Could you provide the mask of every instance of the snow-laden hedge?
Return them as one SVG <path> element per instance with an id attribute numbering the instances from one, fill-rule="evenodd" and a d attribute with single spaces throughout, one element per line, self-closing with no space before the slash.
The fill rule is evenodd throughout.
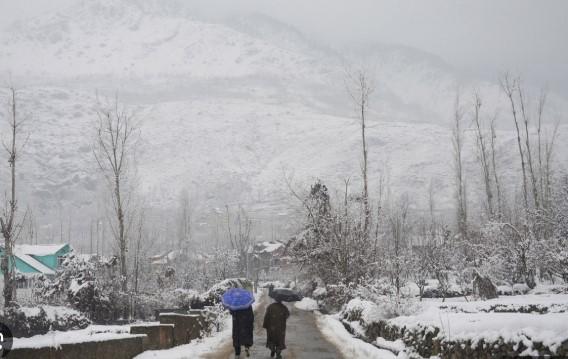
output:
<path id="1" fill-rule="evenodd" d="M 339 314 L 342 321 L 351 331 L 354 334 L 364 339 L 368 339 L 373 342 L 376 337 L 368 336 L 367 332 L 374 324 L 401 314 L 411 314 L 417 310 L 416 302 L 407 298 L 397 298 L 386 296 L 380 296 L 371 301 L 360 298 L 356 298 L 349 301 L 343 308 Z"/>
<path id="2" fill-rule="evenodd" d="M 385 318 L 377 304 L 357 298 L 350 301 L 345 307 L 342 312 L 342 316 L 343 320 L 350 322 L 359 322 L 362 324 L 371 323 Z"/>
<path id="3" fill-rule="evenodd" d="M 377 338 L 381 338 L 389 342 L 400 341 L 423 357 L 440 356 L 458 359 L 465 358 L 509 357 L 526 355 L 545 356 L 568 356 L 568 314 L 564 296 L 559 295 L 540 298 L 536 296 L 489 301 L 441 303 L 422 303 L 423 308 L 416 313 L 391 317 L 383 304 L 356 299 L 348 303 L 340 314 L 343 324 L 353 333 L 369 342 L 377 344 Z"/>
<path id="4" fill-rule="evenodd" d="M 92 322 L 78 311 L 66 307 L 56 306 L 46 306 L 28 307 L 12 306 L 5 309 L 4 314 L 1 319 L 11 330 L 15 337 L 29 337 L 40 334 L 44 334 L 50 331 L 64 331 L 82 329 L 87 327 Z"/>
<path id="5" fill-rule="evenodd" d="M 423 357 L 439 356 L 445 358 L 465 359 L 474 358 L 497 358 L 527 356 L 553 356 L 564 357 L 568 356 L 568 341 L 557 341 L 553 339 L 544 339 L 534 338 L 523 333 L 510 333 L 505 337 L 498 335 L 490 338 L 482 336 L 458 337 L 450 337 L 447 332 L 436 325 L 431 325 L 423 323 L 416 323 L 412 325 L 403 325 L 384 320 L 368 325 L 366 332 L 366 338 L 375 338 L 380 337 L 390 341 L 401 340 L 407 347 L 411 348 Z"/>

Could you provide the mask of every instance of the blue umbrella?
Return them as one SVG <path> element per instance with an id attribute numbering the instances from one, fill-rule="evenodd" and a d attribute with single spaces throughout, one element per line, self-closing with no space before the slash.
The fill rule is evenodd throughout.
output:
<path id="1" fill-rule="evenodd" d="M 250 292 L 242 288 L 232 288 L 225 292 L 222 297 L 222 302 L 225 307 L 233 311 L 243 310 L 249 308 L 255 300 L 254 295 Z"/>

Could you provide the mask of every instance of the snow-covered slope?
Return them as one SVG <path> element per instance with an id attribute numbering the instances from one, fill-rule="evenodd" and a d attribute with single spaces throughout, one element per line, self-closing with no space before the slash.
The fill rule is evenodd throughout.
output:
<path id="1" fill-rule="evenodd" d="M 5 27 L 0 33 L 0 75 L 10 72 L 17 85 L 21 85 L 20 100 L 23 113 L 27 113 L 30 138 L 19 167 L 23 199 L 33 207 L 39 223 L 55 232 L 69 220 L 84 237 L 88 227 L 84 219 L 94 217 L 102 202 L 91 148 L 96 97 L 118 93 L 123 101 L 132 106 L 142 121 L 138 176 L 146 205 L 168 210 L 177 204 L 180 191 L 186 187 L 193 195 L 201 223 L 210 222 L 213 208 L 229 203 L 241 203 L 253 211 L 261 226 L 273 227 L 273 217 L 288 212 L 290 197 L 283 179 L 285 172 L 306 184 L 318 177 L 334 186 L 350 176 L 353 192 L 358 188 L 360 150 L 358 124 L 344 86 L 344 64 L 360 57 L 373 64 L 377 87 L 371 102 L 369 137 L 372 188 L 377 188 L 380 175 L 387 177 L 394 191 L 408 191 L 419 206 L 425 199 L 424 190 L 434 180 L 441 209 L 452 203 L 450 131 L 447 127 L 458 83 L 464 83 L 450 66 L 431 55 L 395 46 L 378 46 L 339 52 L 319 46 L 289 27 L 260 15 L 232 19 L 225 24 L 204 22 L 194 18 L 180 4 L 147 0 L 88 0 L 63 11 Z M 475 84 L 487 97 L 488 117 L 501 101 L 495 84 L 465 82 L 466 91 Z M 503 151 L 514 145 L 510 132 L 502 130 Z M 477 175 L 474 152 L 467 154 L 469 172 Z M 507 175 L 515 175 L 509 158 L 502 158 Z M 559 143 L 566 150 L 568 136 L 564 128 Z"/>
<path id="2" fill-rule="evenodd" d="M 148 10 L 137 1 L 100 0 L 96 1 L 85 1 L 67 11 L 24 22 L 8 27 L 1 42 L 4 50 L 0 59 L 0 66 L 27 75 L 61 79 L 88 78 L 104 75 L 128 79 L 144 79 L 168 76 L 187 76 L 200 79 L 229 78 L 264 75 L 290 79 L 307 77 L 313 78 L 321 68 L 314 60 L 300 53 L 274 46 L 258 37 L 252 37 L 226 26 L 196 21 L 184 15 L 154 7 Z"/>

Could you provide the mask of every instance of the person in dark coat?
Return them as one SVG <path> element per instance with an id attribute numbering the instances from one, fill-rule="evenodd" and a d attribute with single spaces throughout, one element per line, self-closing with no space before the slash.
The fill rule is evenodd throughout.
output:
<path id="1" fill-rule="evenodd" d="M 285 342 L 286 326 L 286 322 L 291 313 L 285 305 L 278 301 L 268 306 L 264 317 L 263 328 L 265 328 L 267 332 L 267 342 L 266 346 L 270 349 L 272 358 L 276 355 L 278 359 L 281 359 L 281 351 L 286 348 Z"/>
<path id="2" fill-rule="evenodd" d="M 250 356 L 249 350 L 253 343 L 254 314 L 251 306 L 247 309 L 235 311 L 231 311 L 233 325 L 232 330 L 233 345 L 235 349 L 235 357 L 240 359 L 241 347 L 245 346 L 246 357 Z"/>

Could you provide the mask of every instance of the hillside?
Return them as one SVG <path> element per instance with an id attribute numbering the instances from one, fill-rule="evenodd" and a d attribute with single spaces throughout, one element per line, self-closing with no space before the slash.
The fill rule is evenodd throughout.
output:
<path id="1" fill-rule="evenodd" d="M 434 181 L 440 210 L 450 211 L 452 198 L 450 120 L 456 87 L 460 84 L 466 93 L 478 87 L 486 99 L 486 118 L 503 104 L 496 85 L 460 77 L 456 71 L 435 56 L 396 46 L 355 47 L 343 52 L 314 44 L 292 28 L 258 15 L 217 23 L 203 22 L 177 6 L 148 1 L 99 0 L 82 2 L 66 10 L 6 27 L 0 34 L 0 74 L 10 72 L 21 91 L 22 109 L 30 118 L 28 127 L 30 138 L 19 168 L 24 202 L 35 208 L 42 237 L 59 236 L 60 227 L 72 226 L 73 236 L 86 238 L 90 226 L 86 221 L 101 213 L 104 201 L 91 149 L 96 98 L 116 94 L 134 109 L 142 122 L 140 149 L 137 159 L 139 187 L 145 204 L 167 213 L 177 205 L 182 188 L 190 191 L 203 237 L 210 234 L 217 211 L 226 204 L 242 204 L 251 210 L 265 236 L 272 225 L 290 228 L 291 199 L 283 179 L 286 172 L 305 185 L 319 177 L 338 189 L 344 178 L 351 177 L 352 192 L 358 189 L 360 136 L 344 83 L 344 64 L 360 59 L 373 64 L 377 87 L 371 105 L 369 132 L 371 183 L 374 191 L 381 174 L 388 179 L 393 192 L 408 192 L 418 208 L 425 202 L 425 189 Z M 468 152 L 466 160 L 474 189 L 478 172 L 473 150 Z M 502 149 L 514 146 L 512 133 L 504 126 L 500 133 Z M 563 162 L 568 151 L 568 129 L 563 126 L 559 142 Z M 500 158 L 507 176 L 517 175 L 512 158 Z M 551 115 L 564 106 L 564 100 L 551 95 Z M 509 121 L 505 111 L 501 122 Z"/>

